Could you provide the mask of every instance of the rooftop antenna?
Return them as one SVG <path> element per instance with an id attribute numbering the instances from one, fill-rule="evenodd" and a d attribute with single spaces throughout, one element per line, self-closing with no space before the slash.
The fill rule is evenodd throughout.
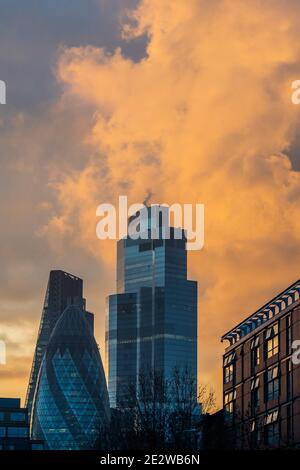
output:
<path id="1" fill-rule="evenodd" d="M 146 197 L 143 202 L 143 204 L 147 207 L 149 207 L 149 202 L 151 199 L 153 195 L 152 191 L 150 190 L 148 190 Z"/>

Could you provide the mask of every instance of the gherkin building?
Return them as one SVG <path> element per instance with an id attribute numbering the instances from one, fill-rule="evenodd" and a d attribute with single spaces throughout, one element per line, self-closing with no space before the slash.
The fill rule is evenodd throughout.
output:
<path id="1" fill-rule="evenodd" d="M 58 321 L 51 335 L 40 369 L 33 403 L 32 424 L 32 435 L 36 438 L 43 439 L 47 449 L 60 450 L 81 450 L 101 448 L 109 422 L 109 403 L 105 377 L 101 359 L 91 326 L 83 309 L 71 304 L 64 312 Z"/>

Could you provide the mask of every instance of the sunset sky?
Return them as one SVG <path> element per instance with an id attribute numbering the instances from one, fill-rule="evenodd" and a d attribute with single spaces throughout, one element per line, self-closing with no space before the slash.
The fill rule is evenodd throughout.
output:
<path id="1" fill-rule="evenodd" d="M 0 396 L 25 396 L 26 389 L 48 276 L 51 269 L 62 269 L 84 278 L 88 309 L 95 313 L 96 335 L 104 362 L 105 297 L 115 291 L 115 243 L 96 239 L 96 207 L 103 202 L 117 203 L 119 195 L 127 195 L 130 203 L 143 201 L 148 193 L 153 193 L 151 203 L 203 203 L 205 207 L 205 246 L 203 250 L 189 253 L 189 278 L 198 280 L 199 289 L 199 382 L 214 385 L 219 399 L 221 391 L 221 360 L 224 347 L 220 342 L 221 335 L 300 276 L 300 107 L 291 103 L 292 82 L 300 78 L 300 4 L 298 0 L 71 0 L 25 0 L 0 0 L 0 78 L 7 84 L 7 105 L 0 105 L 0 205 L 1 209 L 0 336 L 7 344 L 7 365 L 0 365 Z"/>

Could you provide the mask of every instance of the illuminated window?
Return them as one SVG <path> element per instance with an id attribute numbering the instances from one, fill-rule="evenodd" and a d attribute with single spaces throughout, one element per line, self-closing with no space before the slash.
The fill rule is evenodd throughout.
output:
<path id="1" fill-rule="evenodd" d="M 232 381 L 233 381 L 234 377 L 235 368 L 235 364 L 234 362 L 236 357 L 236 353 L 234 352 L 224 357 L 224 383 L 228 383 Z"/>
<path id="2" fill-rule="evenodd" d="M 258 336 L 252 340 L 251 343 L 251 366 L 253 372 L 260 363 L 260 351 L 259 342 L 259 338 Z"/>
<path id="3" fill-rule="evenodd" d="M 224 362 L 224 366 L 226 366 L 230 364 L 235 360 L 236 354 L 235 352 L 234 352 L 230 354 L 226 356 L 225 355 Z"/>
<path id="4" fill-rule="evenodd" d="M 236 391 L 232 391 L 225 394 L 224 401 L 225 417 L 226 419 L 230 419 L 233 417 L 235 405 L 236 395 Z"/>
<path id="5" fill-rule="evenodd" d="M 266 333 L 265 340 L 266 338 L 265 347 L 265 354 L 266 358 L 270 358 L 279 353 L 279 342 L 278 327 L 278 323 L 276 323 L 276 324 L 269 328 Z"/>
<path id="6" fill-rule="evenodd" d="M 234 372 L 234 364 L 229 364 L 231 365 L 226 366 L 224 370 L 224 383 L 228 383 L 232 381 L 233 380 Z"/>

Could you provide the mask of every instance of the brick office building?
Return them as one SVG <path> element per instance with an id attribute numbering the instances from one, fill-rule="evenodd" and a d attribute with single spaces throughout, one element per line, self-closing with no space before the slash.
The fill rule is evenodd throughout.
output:
<path id="1" fill-rule="evenodd" d="M 300 339 L 300 280 L 299 280 L 251 315 L 223 336 L 222 341 L 229 340 L 229 345 L 226 349 L 223 358 L 223 397 L 225 428 L 230 447 L 241 448 L 259 448 L 300 447 L 300 366 L 292 356 L 294 351 L 292 342 Z"/>

